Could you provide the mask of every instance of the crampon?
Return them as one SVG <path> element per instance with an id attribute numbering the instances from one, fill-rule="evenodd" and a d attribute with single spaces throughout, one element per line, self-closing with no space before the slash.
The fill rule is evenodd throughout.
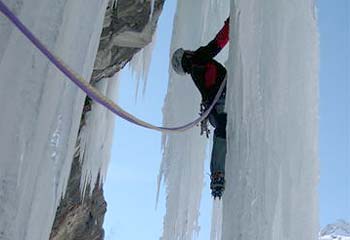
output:
<path id="1" fill-rule="evenodd" d="M 211 183 L 210 185 L 211 193 L 215 200 L 218 197 L 220 200 L 222 197 L 223 193 L 225 189 L 225 182 L 224 173 L 220 172 L 216 172 L 211 175 Z"/>

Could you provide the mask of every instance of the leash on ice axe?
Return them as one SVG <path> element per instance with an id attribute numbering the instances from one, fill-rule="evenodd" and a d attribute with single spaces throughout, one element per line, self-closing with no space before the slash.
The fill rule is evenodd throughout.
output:
<path id="1" fill-rule="evenodd" d="M 146 122 L 132 115 L 124 110 L 119 106 L 111 100 L 102 94 L 88 82 L 84 80 L 81 76 L 77 74 L 69 67 L 57 56 L 52 53 L 15 15 L 3 2 L 4 1 L 0 0 L 0 10 L 16 27 L 19 31 L 23 33 L 28 40 L 44 55 L 45 55 L 52 64 L 56 66 L 59 70 L 92 99 L 106 108 L 118 116 L 136 125 L 146 128 L 151 129 L 162 132 L 182 132 L 191 128 L 195 126 L 201 122 L 205 122 L 211 111 L 219 99 L 226 85 L 227 77 L 225 78 L 220 87 L 219 90 L 210 106 L 202 113 L 201 112 L 200 117 L 189 123 L 181 126 L 175 127 L 160 127 Z"/>

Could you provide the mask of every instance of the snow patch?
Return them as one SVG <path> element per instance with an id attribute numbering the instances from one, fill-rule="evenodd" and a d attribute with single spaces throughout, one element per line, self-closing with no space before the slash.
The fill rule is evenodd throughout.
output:
<path id="1" fill-rule="evenodd" d="M 344 220 L 338 220 L 336 223 L 327 225 L 320 233 L 321 239 L 328 238 L 326 237 L 335 236 L 344 238 L 346 237 L 350 238 L 350 224 Z"/>
<path id="2" fill-rule="evenodd" d="M 154 4 L 155 6 L 155 0 L 151 0 L 150 4 L 151 8 L 150 13 L 150 17 L 149 18 L 151 19 L 153 15 L 154 11 L 154 6 L 155 8 Z"/>

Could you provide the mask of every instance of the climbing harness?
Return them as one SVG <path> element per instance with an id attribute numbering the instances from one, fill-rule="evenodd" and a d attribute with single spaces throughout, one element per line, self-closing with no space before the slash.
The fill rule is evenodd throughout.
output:
<path id="1" fill-rule="evenodd" d="M 221 85 L 219 90 L 210 106 L 202 113 L 200 117 L 189 123 L 182 126 L 174 127 L 161 127 L 153 125 L 142 120 L 132 115 L 124 110 L 115 103 L 105 96 L 101 94 L 98 90 L 67 66 L 59 57 L 55 55 L 51 52 L 45 46 L 15 15 L 3 2 L 4 1 L 0 0 L 0 10 L 26 37 L 41 53 L 47 57 L 52 64 L 53 64 L 66 76 L 83 91 L 92 99 L 96 102 L 102 105 L 118 116 L 136 125 L 150 129 L 162 132 L 182 132 L 191 128 L 195 126 L 201 122 L 206 120 L 212 109 L 219 99 L 226 85 L 227 77 L 224 80 Z"/>

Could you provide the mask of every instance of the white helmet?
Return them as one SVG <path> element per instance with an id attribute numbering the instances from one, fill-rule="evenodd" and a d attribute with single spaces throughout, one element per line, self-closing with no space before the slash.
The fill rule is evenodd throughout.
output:
<path id="1" fill-rule="evenodd" d="M 180 48 L 173 53 L 172 60 L 172 66 L 174 70 L 177 74 L 184 75 L 185 75 L 185 72 L 182 65 L 182 59 L 184 55 L 185 51 L 184 49 Z"/>

